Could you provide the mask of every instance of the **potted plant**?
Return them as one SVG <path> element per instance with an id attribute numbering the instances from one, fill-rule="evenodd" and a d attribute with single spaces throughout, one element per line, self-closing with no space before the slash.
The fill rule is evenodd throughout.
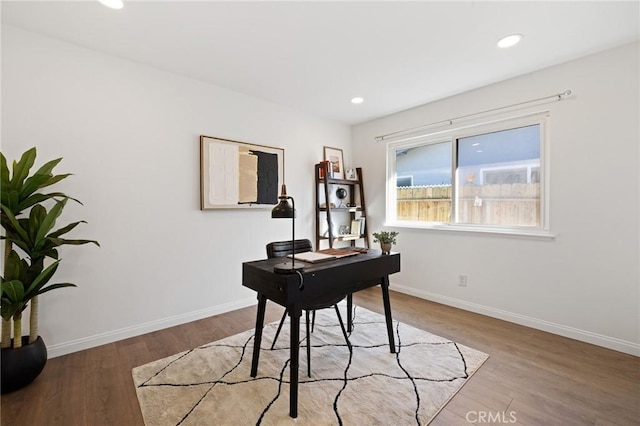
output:
<path id="1" fill-rule="evenodd" d="M 393 244 L 396 244 L 396 238 L 399 232 L 393 231 L 381 231 L 379 232 L 374 232 L 373 234 L 374 238 L 374 242 L 380 242 L 381 249 L 383 254 L 389 254 L 391 250 Z"/>
<path id="2" fill-rule="evenodd" d="M 38 313 L 39 295 L 55 289 L 76 286 L 71 283 L 48 284 L 60 264 L 58 248 L 64 245 L 78 245 L 92 243 L 99 246 L 98 241 L 78 239 L 66 239 L 61 237 L 85 221 L 75 222 L 54 230 L 56 222 L 69 199 L 80 202 L 60 192 L 43 193 L 43 189 L 52 185 L 69 176 L 69 174 L 53 175 L 52 171 L 62 159 L 51 160 L 29 175 L 36 158 L 36 148 L 31 148 L 22 155 L 19 161 L 14 161 L 10 171 L 5 156 L 0 152 L 0 222 L 5 234 L 0 237 L 4 242 L 4 269 L 0 281 L 1 286 L 0 313 L 2 317 L 1 361 L 2 373 L 1 392 L 5 393 L 18 389 L 30 383 L 43 369 L 47 358 L 46 347 L 38 332 Z M 22 313 L 30 305 L 29 336 L 22 336 Z M 51 205 L 49 210 L 45 205 Z"/>

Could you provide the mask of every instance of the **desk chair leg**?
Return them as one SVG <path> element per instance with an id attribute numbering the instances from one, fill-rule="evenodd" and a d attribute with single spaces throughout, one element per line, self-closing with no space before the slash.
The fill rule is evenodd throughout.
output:
<path id="1" fill-rule="evenodd" d="M 334 305 L 334 306 L 342 331 L 350 353 L 352 353 L 352 347 L 347 334 L 341 315 L 339 311 L 338 304 Z"/>
<path id="2" fill-rule="evenodd" d="M 306 315 L 306 333 L 307 343 L 306 347 L 307 357 L 307 363 L 308 377 L 311 377 L 311 369 L 310 365 L 311 359 L 311 352 L 310 331 L 310 320 L 309 322 L 310 317 L 309 310 L 305 311 Z"/>
<path id="3" fill-rule="evenodd" d="M 310 317 L 310 310 L 305 310 L 306 328 L 306 335 L 307 343 L 306 348 L 307 356 L 308 376 L 311 377 L 311 369 L 310 365 L 311 359 L 311 345 L 310 338 L 314 327 L 316 310 L 313 310 Z M 352 352 L 352 347 L 350 343 L 346 329 L 337 304 L 334 306 L 341 328 L 344 337 L 351 354 Z M 287 315 L 286 309 L 278 327 L 271 346 L 271 350 L 273 350 L 277 341 L 280 332 Z"/>
<path id="4" fill-rule="evenodd" d="M 282 317 L 278 327 L 271 346 L 271 350 L 273 350 L 277 341 L 279 334 L 282 328 L 284 322 L 286 318 L 287 313 L 286 308 L 285 310 Z"/>

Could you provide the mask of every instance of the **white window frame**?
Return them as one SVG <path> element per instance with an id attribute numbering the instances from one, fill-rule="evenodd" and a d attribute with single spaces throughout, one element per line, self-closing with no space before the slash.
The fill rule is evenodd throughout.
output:
<path id="1" fill-rule="evenodd" d="M 550 230 L 549 215 L 550 174 L 549 135 L 549 125 L 550 115 L 548 111 L 542 111 L 523 115 L 464 125 L 460 125 L 443 130 L 430 133 L 417 135 L 388 142 L 386 153 L 387 187 L 386 194 L 386 226 L 424 229 L 442 231 L 456 231 L 547 238 L 555 238 Z M 457 213 L 456 201 L 457 172 L 457 139 L 531 125 L 540 125 L 540 205 L 541 224 L 537 227 L 523 226 L 507 226 L 455 223 Z M 438 143 L 447 142 L 451 143 L 452 155 L 452 217 L 450 222 L 398 221 L 396 214 L 397 201 L 395 152 L 399 149 L 405 149 Z"/>

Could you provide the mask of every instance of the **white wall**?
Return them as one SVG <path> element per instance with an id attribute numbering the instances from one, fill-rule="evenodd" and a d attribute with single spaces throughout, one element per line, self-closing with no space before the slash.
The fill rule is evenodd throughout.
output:
<path id="1" fill-rule="evenodd" d="M 85 207 L 69 204 L 60 224 L 82 219 L 89 221 L 74 232 L 74 237 L 97 239 L 103 247 L 64 247 L 57 280 L 75 282 L 79 288 L 54 291 L 41 298 L 41 333 L 49 348 L 51 357 L 255 303 L 255 293 L 241 286 L 241 262 L 265 257 L 265 243 L 290 238 L 290 222 L 272 220 L 268 211 L 199 211 L 199 134 L 286 148 L 285 172 L 289 195 L 296 197 L 298 237 L 313 237 L 313 164 L 322 159 L 324 145 L 345 148 L 345 161 L 350 158 L 350 131 L 347 126 L 314 118 L 261 100 L 4 25 L 2 33 L 2 151 L 10 161 L 32 146 L 38 146 L 39 163 L 59 157 L 65 158 L 55 171 L 75 173 L 59 185 L 59 190 L 80 199 Z"/>
<path id="2" fill-rule="evenodd" d="M 385 204 L 385 142 L 374 142 L 375 136 L 569 90 L 574 94 L 567 100 L 526 109 L 530 111 L 551 110 L 550 166 L 551 178 L 550 223 L 555 240 L 547 240 L 401 228 L 397 248 L 402 254 L 402 272 L 392 277 L 393 288 L 407 293 L 531 326 L 640 356 L 639 151 L 639 45 L 632 44 L 466 93 L 356 126 L 352 130 L 353 155 L 365 169 L 370 229 L 375 230 L 383 226 Z M 457 286 L 457 274 L 468 274 L 468 288 Z"/>

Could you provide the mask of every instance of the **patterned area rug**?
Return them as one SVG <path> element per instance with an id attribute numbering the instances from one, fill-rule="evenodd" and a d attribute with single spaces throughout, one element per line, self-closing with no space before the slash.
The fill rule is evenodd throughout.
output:
<path id="1" fill-rule="evenodd" d="M 257 378 L 250 378 L 250 370 L 254 329 L 200 347 L 134 368 L 132 373 L 146 426 L 191 425 L 427 425 L 489 356 L 483 353 L 394 320 L 397 354 L 390 354 L 384 317 L 360 307 L 355 307 L 354 328 L 350 336 L 354 352 L 350 354 L 333 309 L 318 310 L 314 330 L 311 336 L 311 377 L 307 376 L 306 346 L 304 316 L 301 320 L 301 333 L 298 419 L 289 418 L 289 346 L 288 321 L 283 328 L 274 349 L 270 350 L 278 322 L 265 325 Z M 346 320 L 345 306 L 341 306 L 342 314 Z"/>

